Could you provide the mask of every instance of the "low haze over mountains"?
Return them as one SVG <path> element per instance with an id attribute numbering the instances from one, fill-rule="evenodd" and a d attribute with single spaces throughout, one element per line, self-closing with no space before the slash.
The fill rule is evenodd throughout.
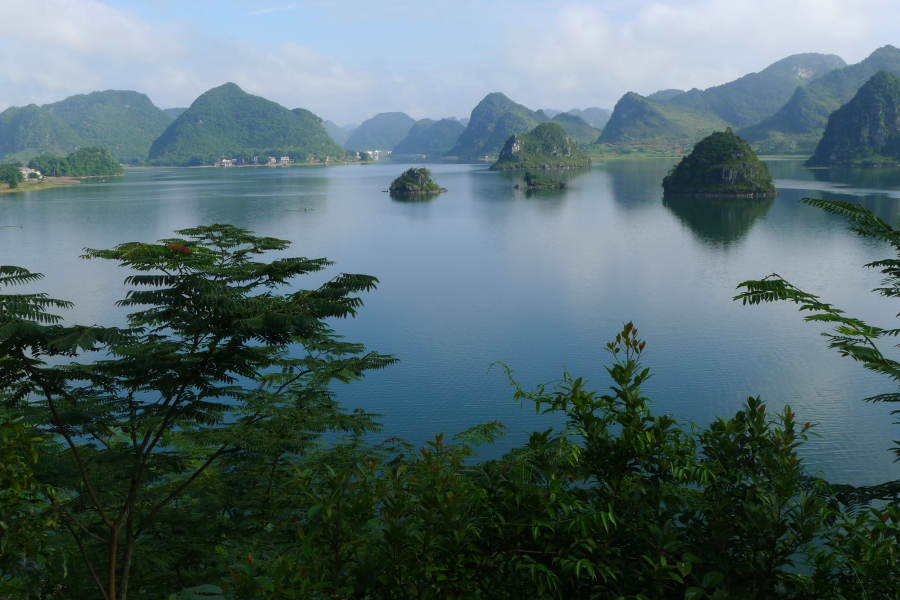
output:
<path id="1" fill-rule="evenodd" d="M 78 148 L 95 146 L 107 149 L 122 164 L 210 164 L 224 158 L 239 158 L 244 164 L 261 155 L 277 155 L 303 161 L 354 158 L 348 151 L 392 151 L 397 155 L 422 155 L 466 160 L 484 156 L 497 156 L 510 136 L 523 134 L 552 119 L 582 148 L 595 148 L 598 153 L 638 147 L 685 150 L 713 131 L 732 127 L 761 153 L 811 154 L 824 133 L 830 114 L 850 101 L 867 81 L 882 70 L 900 75 L 900 49 L 885 45 L 857 64 L 848 66 L 839 56 L 813 53 L 792 55 L 759 71 L 705 90 L 664 89 L 644 97 L 629 91 L 612 110 L 594 107 L 563 112 L 557 109 L 532 110 L 497 92 L 487 94 L 466 119 L 415 119 L 402 112 L 380 113 L 362 123 L 339 126 L 300 108 L 291 110 L 265 99 L 245 93 L 233 83 L 204 92 L 189 108 L 158 109 L 144 93 L 112 90 L 74 96 L 49 104 L 10 108 L 0 114 L 0 160 L 27 160 L 41 154 L 65 156 Z"/>
<path id="2" fill-rule="evenodd" d="M 403 112 L 392 112 L 379 114 L 365 121 L 353 130 L 346 142 L 346 147 L 361 150 L 389 150 L 406 138 L 416 121 Z"/>

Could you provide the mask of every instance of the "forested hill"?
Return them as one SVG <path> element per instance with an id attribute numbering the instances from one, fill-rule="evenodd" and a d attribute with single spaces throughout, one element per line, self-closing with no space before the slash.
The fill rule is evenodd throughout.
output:
<path id="1" fill-rule="evenodd" d="M 173 107 L 175 108 L 162 109 L 164 113 L 174 119 L 181 115 L 188 107 Z"/>
<path id="2" fill-rule="evenodd" d="M 757 123 L 774 114 L 788 101 L 798 86 L 803 86 L 835 70 L 846 66 L 846 62 L 838 56 L 812 53 L 789 56 L 772 64 L 758 73 L 751 73 L 728 83 L 703 90 L 694 89 L 671 97 L 668 102 L 685 109 L 710 112 L 732 125 L 740 127 Z"/>
<path id="3" fill-rule="evenodd" d="M 39 106 L 32 104 L 24 107 L 12 107 L 0 113 L 0 159 L 7 160 L 15 159 L 25 162 L 36 156 L 43 154 L 58 156 L 66 156 L 77 148 L 87 144 L 58 116 Z"/>
<path id="4" fill-rule="evenodd" d="M 828 122 L 829 115 L 851 99 L 865 82 L 882 69 L 900 75 L 900 49 L 888 45 L 878 49 L 863 61 L 832 72 L 796 90 L 790 99 L 777 113 L 758 124 L 743 129 L 738 133 L 750 142 L 756 144 L 760 153 L 811 153 L 821 137 Z"/>
<path id="5" fill-rule="evenodd" d="M 890 71 L 880 71 L 864 84 L 850 101 L 831 114 L 825 131 L 817 146 L 815 153 L 807 164 L 811 166 L 852 165 L 897 165 L 900 161 L 900 77 Z"/>
<path id="6" fill-rule="evenodd" d="M 384 151 L 393 150 L 394 146 L 403 141 L 416 121 L 403 112 L 391 112 L 389 113 L 381 113 L 365 121 L 354 129 L 344 145 L 355 150 L 380 150 Z"/>
<path id="7" fill-rule="evenodd" d="M 451 149 L 466 128 L 455 119 L 446 118 L 436 121 L 429 119 L 423 119 L 414 124 L 405 139 L 394 147 L 393 154 L 423 154 L 427 156 L 439 156 Z"/>
<path id="8" fill-rule="evenodd" d="M 567 113 L 559 113 L 550 120 L 560 125 L 572 140 L 582 147 L 588 146 L 596 142 L 601 133 L 601 130 L 591 126 L 580 117 Z"/>
<path id="9" fill-rule="evenodd" d="M 615 145 L 649 145 L 671 147 L 691 147 L 697 142 L 714 131 L 727 129 L 728 124 L 711 112 L 690 110 L 670 103 L 650 100 L 630 91 L 618 101 L 610 119 L 597 142 Z"/>
<path id="10" fill-rule="evenodd" d="M 151 145 L 172 122 L 172 117 L 154 105 L 145 94 L 132 91 L 107 90 L 88 94 L 72 96 L 60 101 L 42 107 L 61 119 L 88 145 L 105 148 L 119 162 L 129 164 L 139 164 L 147 159 Z"/>
<path id="11" fill-rule="evenodd" d="M 246 93 L 234 83 L 228 83 L 204 93 L 183 113 L 178 117 L 152 145 L 150 151 L 150 164 L 181 166 L 212 164 L 220 158 L 238 158 L 250 162 L 254 156 L 288 156 L 297 161 L 306 161 L 311 155 L 323 161 L 326 157 L 343 158 L 346 152 L 328 136 L 321 119 L 305 109 L 289 110 L 274 102 Z"/>
<path id="12" fill-rule="evenodd" d="M 447 152 L 445 156 L 454 156 L 462 158 L 473 158 L 479 156 L 497 156 L 511 135 L 525 133 L 533 129 L 538 125 L 549 120 L 542 111 L 536 112 L 514 102 L 501 93 L 494 92 L 485 97 L 473 110 L 465 131 L 460 136 L 453 148 Z"/>
<path id="13" fill-rule="evenodd" d="M 490 170 L 508 170 L 554 168 L 588 168 L 591 164 L 589 157 L 579 149 L 574 141 L 558 122 L 547 122 L 539 125 L 529 132 L 519 135 L 510 136 L 501 151 L 497 162 L 492 166 Z"/>

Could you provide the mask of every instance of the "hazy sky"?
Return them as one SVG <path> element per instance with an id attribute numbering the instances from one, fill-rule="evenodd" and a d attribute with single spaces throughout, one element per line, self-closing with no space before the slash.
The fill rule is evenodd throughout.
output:
<path id="1" fill-rule="evenodd" d="M 900 45 L 900 2 L 896 0 L 605 0 L 574 2 L 557 1 L 391 0 L 0 0 L 4 24 L 0 36 L 0 111 L 9 106 L 56 101 L 72 94 L 108 89 L 131 89 L 144 92 L 160 107 L 187 106 L 203 91 L 229 81 L 290 108 L 303 107 L 338 123 L 357 122 L 383 111 L 404 111 L 414 117 L 465 117 L 485 94 L 498 90 L 532 108 L 612 107 L 627 90 L 645 94 L 664 88 L 710 87 L 762 68 L 783 57 L 800 52 L 835 53 L 853 64 L 884 44 Z"/>

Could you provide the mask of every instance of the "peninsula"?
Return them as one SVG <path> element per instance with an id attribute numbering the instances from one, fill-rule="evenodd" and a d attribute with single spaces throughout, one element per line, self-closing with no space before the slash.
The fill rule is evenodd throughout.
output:
<path id="1" fill-rule="evenodd" d="M 774 197 L 777 193 L 767 166 L 759 160 L 747 142 L 736 135 L 729 128 L 724 132 L 715 132 L 697 143 L 692 152 L 678 163 L 664 179 L 662 184 L 665 195 L 714 196 L 725 196 L 749 198 L 759 198 Z"/>
<path id="2" fill-rule="evenodd" d="M 515 134 L 509 137 L 500 153 L 498 161 L 492 166 L 490 170 L 550 169 L 555 168 L 562 169 L 589 168 L 591 164 L 589 157 L 579 149 L 576 143 L 566 132 L 561 125 L 555 122 L 547 122 L 539 125 L 529 132 L 521 135 Z"/>
<path id="3" fill-rule="evenodd" d="M 426 168 L 410 168 L 392 182 L 388 191 L 393 195 L 426 195 L 443 193 L 449 191 L 441 187 L 432 180 L 430 171 Z"/>

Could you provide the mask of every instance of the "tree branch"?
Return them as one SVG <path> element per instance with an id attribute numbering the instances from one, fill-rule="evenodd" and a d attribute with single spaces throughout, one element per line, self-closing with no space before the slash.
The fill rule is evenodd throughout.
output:
<path id="1" fill-rule="evenodd" d="M 72 535 L 81 553 L 86 565 L 104 600 L 109 600 L 109 597 L 107 593 L 95 572 L 82 544 L 80 539 L 72 529 L 70 524 L 66 522 L 66 526 Z"/>

